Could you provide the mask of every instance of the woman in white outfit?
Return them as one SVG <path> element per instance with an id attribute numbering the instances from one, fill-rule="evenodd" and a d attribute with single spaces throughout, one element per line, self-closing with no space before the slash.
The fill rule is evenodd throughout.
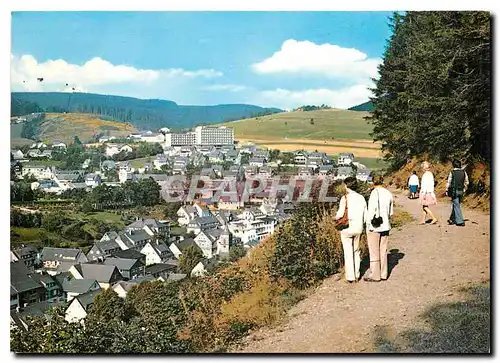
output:
<path id="1" fill-rule="evenodd" d="M 426 220 L 427 214 L 432 218 L 431 224 L 436 224 L 437 220 L 429 207 L 437 204 L 437 200 L 434 191 L 434 177 L 430 169 L 430 164 L 426 161 L 422 163 L 422 169 L 425 171 L 421 179 L 420 202 L 422 206 L 423 210 L 423 218 L 421 224 L 425 224 Z"/>
<path id="2" fill-rule="evenodd" d="M 340 232 L 343 247 L 345 266 L 345 275 L 346 279 L 349 283 L 356 282 L 360 276 L 360 251 L 359 246 L 360 236 L 363 231 L 365 216 L 367 209 L 367 205 L 364 197 L 356 192 L 357 184 L 357 179 L 353 177 L 349 177 L 344 180 L 343 185 L 345 189 L 345 195 L 341 198 L 338 210 L 335 219 L 340 220 L 344 214 L 347 202 L 347 215 L 349 224 L 348 228 L 344 229 Z"/>
<path id="3" fill-rule="evenodd" d="M 370 261 L 370 273 L 363 280 L 370 282 L 377 282 L 381 280 L 386 280 L 388 276 L 388 261 L 387 254 L 389 234 L 391 227 L 390 222 L 390 218 L 393 214 L 393 197 L 391 192 L 383 187 L 383 178 L 381 174 L 374 177 L 374 188 L 370 196 L 368 204 L 368 210 L 366 217 L 367 240 L 369 249 Z"/>

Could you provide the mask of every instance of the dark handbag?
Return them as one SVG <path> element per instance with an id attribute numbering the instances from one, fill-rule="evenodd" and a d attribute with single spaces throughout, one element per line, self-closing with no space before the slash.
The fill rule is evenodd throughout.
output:
<path id="1" fill-rule="evenodd" d="M 336 229 L 340 231 L 348 228 L 349 227 L 348 212 L 348 205 L 347 196 L 346 194 L 345 199 L 346 202 L 345 209 L 343 216 L 340 219 L 336 221 L 335 226 Z"/>
<path id="2" fill-rule="evenodd" d="M 372 218 L 371 223 L 372 226 L 376 228 L 378 228 L 383 223 L 383 219 L 380 215 L 380 204 L 379 193 L 377 189 L 378 205 L 378 212 L 379 216 L 377 217 L 376 215 Z"/>

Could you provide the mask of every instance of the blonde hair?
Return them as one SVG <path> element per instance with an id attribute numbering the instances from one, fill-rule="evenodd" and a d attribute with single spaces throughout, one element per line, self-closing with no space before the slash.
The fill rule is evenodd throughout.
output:
<path id="1" fill-rule="evenodd" d="M 423 163 L 422 161 L 422 167 L 425 171 L 426 170 L 430 168 L 430 163 L 428 161 L 424 161 Z"/>

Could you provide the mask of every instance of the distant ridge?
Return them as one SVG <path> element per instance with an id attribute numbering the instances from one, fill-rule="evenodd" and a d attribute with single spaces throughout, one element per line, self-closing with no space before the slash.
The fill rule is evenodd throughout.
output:
<path id="1" fill-rule="evenodd" d="M 366 102 L 359 105 L 354 106 L 348 109 L 348 110 L 355 111 L 367 111 L 369 112 L 373 110 L 373 104 L 370 100 Z"/>
<path id="2" fill-rule="evenodd" d="M 279 108 L 265 108 L 253 105 L 239 104 L 232 104 L 208 106 L 199 106 L 179 105 L 173 101 L 154 99 L 140 99 L 129 97 L 84 93 L 38 92 L 12 92 L 11 97 L 11 116 L 17 116 L 33 112 L 55 112 L 88 113 L 103 116 L 110 120 L 128 122 L 140 129 L 152 129 L 166 126 L 175 129 L 190 127 L 200 124 L 209 124 L 250 117 L 281 112 Z"/>

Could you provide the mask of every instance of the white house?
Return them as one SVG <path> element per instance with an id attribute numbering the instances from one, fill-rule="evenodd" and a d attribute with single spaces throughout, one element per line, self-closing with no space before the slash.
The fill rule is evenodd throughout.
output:
<path id="1" fill-rule="evenodd" d="M 192 269 L 191 273 L 191 277 L 198 277 L 206 275 L 216 264 L 216 262 L 215 258 L 212 258 L 212 259 L 201 261 Z"/>
<path id="2" fill-rule="evenodd" d="M 132 230 L 124 233 L 120 233 L 118 237 L 115 240 L 122 250 L 133 249 L 140 251 L 147 243 L 152 241 L 152 236 L 143 230 Z"/>
<path id="3" fill-rule="evenodd" d="M 34 178 L 39 179 L 53 179 L 54 177 L 54 173 L 52 169 L 50 167 L 46 166 L 39 166 L 27 165 L 22 167 L 22 176 L 25 177 L 31 174 Z"/>
<path id="4" fill-rule="evenodd" d="M 101 185 L 101 176 L 98 174 L 87 174 L 85 177 L 85 184 L 88 186 L 93 188 Z"/>
<path id="5" fill-rule="evenodd" d="M 367 182 L 370 176 L 370 170 L 368 169 L 358 169 L 356 175 L 356 179 L 363 182 Z"/>
<path id="6" fill-rule="evenodd" d="M 269 216 L 277 214 L 276 213 L 277 203 L 275 200 L 274 202 L 266 201 L 267 202 L 263 202 L 259 207 L 260 212 L 261 212 L 265 215 L 269 215 Z"/>
<path id="7" fill-rule="evenodd" d="M 199 250 L 199 248 L 195 241 L 191 238 L 186 238 L 180 241 L 171 243 L 169 247 L 169 248 L 177 260 L 178 259 L 179 259 L 182 254 L 183 251 L 188 247 L 193 246 L 194 248 Z"/>
<path id="8" fill-rule="evenodd" d="M 264 216 L 259 218 L 253 219 L 243 219 L 231 221 L 228 226 L 230 231 L 234 237 L 240 238 L 242 242 L 246 245 L 253 241 L 260 241 L 273 233 L 275 229 L 276 223 L 276 219 Z"/>
<path id="9" fill-rule="evenodd" d="M 24 159 L 24 155 L 21 150 L 11 150 L 11 154 L 12 154 L 14 160 L 19 160 Z"/>
<path id="10" fill-rule="evenodd" d="M 114 144 L 109 144 L 106 146 L 105 155 L 110 157 L 114 156 L 114 155 L 119 153 L 119 149 L 118 145 Z"/>
<path id="11" fill-rule="evenodd" d="M 233 236 L 239 238 L 245 245 L 251 241 L 257 240 L 257 235 L 256 228 L 247 221 L 243 220 L 234 220 L 229 225 L 229 229 Z"/>
<path id="12" fill-rule="evenodd" d="M 310 167 L 304 166 L 300 167 L 299 167 L 298 171 L 297 176 L 301 178 L 307 178 L 311 177 L 314 173 L 314 169 Z"/>
<path id="13" fill-rule="evenodd" d="M 27 156 L 31 158 L 39 158 L 41 154 L 41 151 L 38 149 L 31 149 L 27 151 Z"/>
<path id="14" fill-rule="evenodd" d="M 112 287 L 119 297 L 125 299 L 128 292 L 135 284 L 131 284 L 127 281 L 119 281 Z"/>
<path id="15" fill-rule="evenodd" d="M 103 143 L 116 139 L 116 137 L 114 136 L 103 136 L 101 137 L 100 137 L 98 141 L 100 142 L 98 143 Z"/>
<path id="16" fill-rule="evenodd" d="M 31 149 L 35 149 L 35 148 L 37 149 L 46 148 L 47 146 L 48 145 L 43 142 L 37 142 L 33 143 L 30 147 Z"/>
<path id="17" fill-rule="evenodd" d="M 50 193 L 59 194 L 66 190 L 70 189 L 68 186 L 60 185 L 55 181 L 53 180 L 41 180 L 38 182 L 34 182 L 30 185 L 32 190 L 40 190 L 44 192 Z"/>
<path id="18" fill-rule="evenodd" d="M 177 212 L 178 220 L 179 225 L 182 226 L 188 225 L 193 219 L 197 217 L 197 212 L 195 207 L 191 205 L 184 205 L 186 206 L 181 206 Z"/>
<path id="19" fill-rule="evenodd" d="M 298 151 L 296 152 L 295 153 L 294 160 L 295 164 L 304 164 L 307 162 L 308 154 L 307 152 L 303 151 Z"/>
<path id="20" fill-rule="evenodd" d="M 163 143 L 165 140 L 165 136 L 161 133 L 156 133 L 148 132 L 144 134 L 141 134 L 140 139 L 142 141 L 150 143 Z"/>
<path id="21" fill-rule="evenodd" d="M 196 203 L 193 205 L 195 209 L 198 216 L 201 217 L 207 217 L 211 215 L 211 213 L 207 206 L 201 205 L 197 203 Z"/>
<path id="22" fill-rule="evenodd" d="M 80 295 L 73 299 L 69 305 L 66 309 L 65 314 L 65 320 L 69 322 L 82 322 L 87 316 L 88 311 L 92 307 L 95 297 L 99 292 L 99 290 L 95 290 L 90 292 Z"/>
<path id="23" fill-rule="evenodd" d="M 344 166 L 349 165 L 354 161 L 354 157 L 353 153 L 339 153 L 338 157 L 337 164 L 340 165 Z"/>
<path id="24" fill-rule="evenodd" d="M 224 154 L 218 150 L 213 150 L 208 154 L 208 158 L 209 162 L 214 163 L 222 163 L 224 160 Z"/>
<path id="25" fill-rule="evenodd" d="M 162 166 L 164 166 L 168 164 L 168 160 L 165 156 L 164 154 L 157 154 L 153 162 L 154 165 L 156 169 L 161 170 Z"/>
<path id="26" fill-rule="evenodd" d="M 57 140 L 56 140 L 52 142 L 52 148 L 57 149 L 66 149 L 67 147 L 65 143 L 61 141 Z"/>
<path id="27" fill-rule="evenodd" d="M 329 164 L 325 165 L 321 165 L 319 168 L 319 175 L 321 176 L 325 176 L 331 174 L 333 170 L 333 165 Z"/>
<path id="28" fill-rule="evenodd" d="M 128 153 L 133 151 L 132 147 L 128 145 L 112 144 L 107 144 L 105 153 L 107 157 L 108 156 L 111 157 L 118 153 L 123 152 Z"/>
<path id="29" fill-rule="evenodd" d="M 136 179 L 134 174 L 130 171 L 127 171 L 123 169 L 120 169 L 118 173 L 118 175 L 120 183 L 124 183 L 127 181 L 132 181 Z"/>
<path id="30" fill-rule="evenodd" d="M 51 159 L 52 157 L 52 151 L 54 150 L 50 150 L 47 149 L 43 150 L 39 156 L 41 158 L 46 158 Z"/>
<path id="31" fill-rule="evenodd" d="M 347 166 L 342 166 L 344 167 L 338 167 L 337 170 L 334 180 L 343 180 L 347 178 L 347 177 L 354 176 L 354 171 L 351 167 Z"/>
<path id="32" fill-rule="evenodd" d="M 162 242 L 158 243 L 153 241 L 148 243 L 139 251 L 146 256 L 146 266 L 162 263 L 173 257 L 173 254 L 165 243 Z"/>
<path id="33" fill-rule="evenodd" d="M 215 228 L 221 223 L 214 217 L 212 216 L 207 216 L 205 217 L 197 217 L 190 222 L 187 226 L 187 231 L 188 233 L 192 232 L 197 235 L 198 234 L 203 230 Z"/>
<path id="34" fill-rule="evenodd" d="M 194 239 L 195 243 L 199 246 L 203 253 L 206 258 L 210 258 L 216 255 L 223 253 L 229 253 L 229 245 L 230 235 L 228 230 L 224 228 L 218 228 L 214 229 L 202 230 Z"/>
<path id="35" fill-rule="evenodd" d="M 98 283 L 97 287 L 103 289 L 108 289 L 114 282 L 124 279 L 116 266 L 100 264 L 90 263 L 82 263 L 74 265 L 68 270 L 75 279 L 69 281 L 71 282 L 85 284 L 81 281 L 85 281 L 89 282 L 94 281 Z M 79 292 L 86 292 L 92 289 L 87 289 L 89 290 Z"/>
<path id="36" fill-rule="evenodd" d="M 67 280 L 62 283 L 63 290 L 66 295 L 66 301 L 69 302 L 78 296 L 96 290 L 100 290 L 100 286 L 98 282 L 94 279 L 72 278 L 74 279 Z M 71 267 L 69 271 L 71 273 Z"/>

